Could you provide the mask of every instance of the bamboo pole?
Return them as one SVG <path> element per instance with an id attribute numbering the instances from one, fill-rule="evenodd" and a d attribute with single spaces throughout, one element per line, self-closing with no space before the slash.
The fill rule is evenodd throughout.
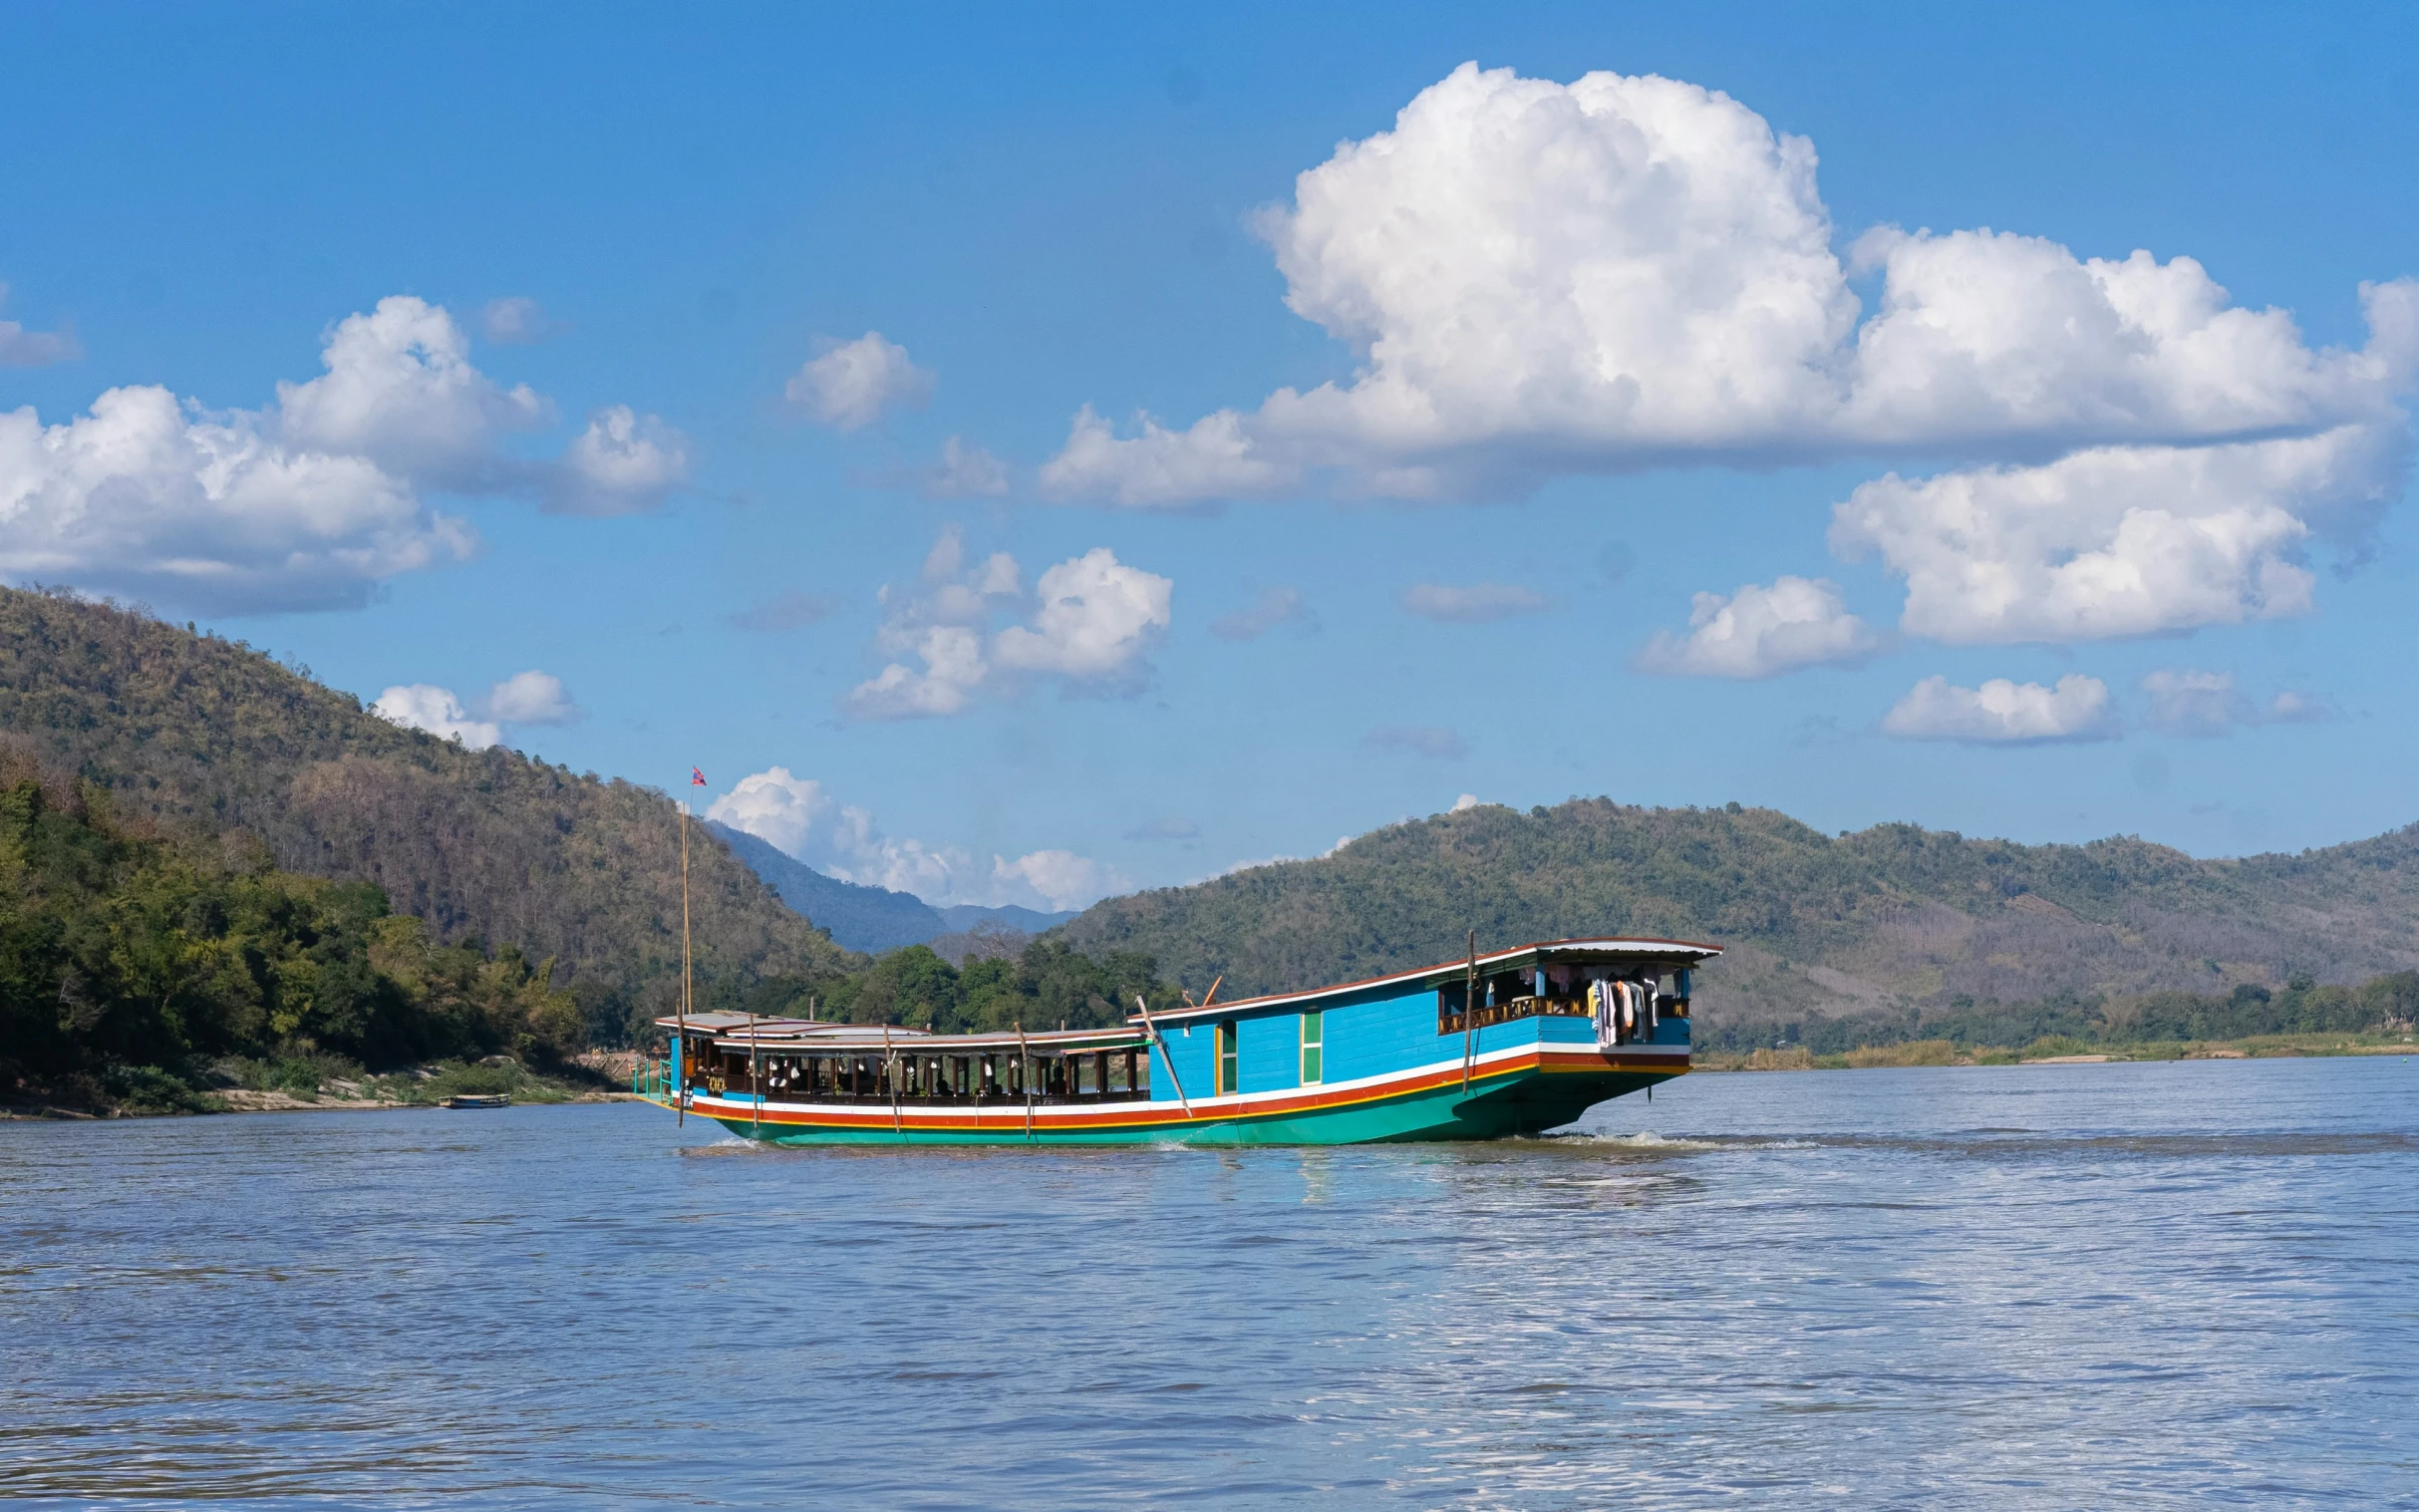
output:
<path id="1" fill-rule="evenodd" d="M 890 1027 L 886 1021 L 882 1024 L 883 1045 L 894 1118 L 894 1132 L 903 1135 L 899 1060 L 891 1043 Z"/>
<path id="2" fill-rule="evenodd" d="M 676 1027 L 679 1049 L 676 1058 L 680 1070 L 674 1090 L 676 1105 L 676 1127 L 684 1123 L 690 1070 L 687 1063 L 686 1023 L 691 1005 L 691 931 L 689 885 L 688 813 L 685 798 L 680 802 L 681 824 L 681 861 L 683 936 L 683 980 L 676 1004 Z"/>
<path id="3" fill-rule="evenodd" d="M 1468 935 L 1468 963 L 1465 983 L 1464 1024 L 1465 1031 L 1464 1063 L 1462 1071 L 1462 1089 L 1465 1094 L 1470 1084 L 1474 1048 L 1474 1028 L 1477 1006 L 1478 984 L 1477 956 L 1474 928 Z"/>
<path id="4" fill-rule="evenodd" d="M 1142 995 L 1137 992 L 1136 1002 L 1151 1042 L 1158 1049 L 1185 1116 L 1189 1119 L 1193 1116 L 1178 1075 L 1163 1041 L 1152 1020 L 1146 1001 Z"/>
<path id="5" fill-rule="evenodd" d="M 1015 1026 L 1020 1048 L 1020 1073 L 1025 1103 L 1025 1136 L 1030 1141 L 1033 1135 L 1034 1094 L 1033 1089 L 1033 1063 L 1025 1034 L 1022 1029 L 1021 1020 Z"/>

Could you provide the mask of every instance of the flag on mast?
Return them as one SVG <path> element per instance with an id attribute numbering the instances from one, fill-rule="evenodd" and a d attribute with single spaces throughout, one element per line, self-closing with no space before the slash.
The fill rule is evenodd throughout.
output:
<path id="1" fill-rule="evenodd" d="M 690 785 L 708 785 L 707 780 L 703 774 L 701 769 L 693 765 Z"/>

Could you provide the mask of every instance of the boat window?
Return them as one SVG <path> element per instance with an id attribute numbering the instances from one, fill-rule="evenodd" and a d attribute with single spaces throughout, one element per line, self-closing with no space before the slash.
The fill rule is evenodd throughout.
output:
<path id="1" fill-rule="evenodd" d="M 1217 1026 L 1215 1043 L 1216 1058 L 1216 1093 L 1222 1095 L 1238 1091 L 1237 1080 L 1238 1059 L 1237 1045 L 1237 1025 L 1232 1021 L 1224 1021 Z"/>
<path id="2" fill-rule="evenodd" d="M 1306 1012 L 1301 1019 L 1301 1061 L 1300 1080 L 1303 1085 L 1314 1085 L 1320 1083 L 1323 1075 L 1324 1016 L 1323 1012 Z"/>

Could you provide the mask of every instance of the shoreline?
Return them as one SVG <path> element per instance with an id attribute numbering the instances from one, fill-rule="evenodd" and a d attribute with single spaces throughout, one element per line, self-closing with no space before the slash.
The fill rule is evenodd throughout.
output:
<path id="1" fill-rule="evenodd" d="M 1703 1053 L 1692 1058 L 1690 1072 L 1723 1072 L 2041 1065 L 2381 1057 L 2419 1055 L 2419 1041 L 2407 1036 L 2316 1034 L 2261 1037 L 2237 1041 L 2155 1042 L 2090 1049 L 2070 1041 L 2044 1042 L 2023 1049 L 1958 1047 L 1946 1041 L 1930 1040 L 1817 1056 L 1803 1048 L 1759 1049 L 1749 1054 Z"/>
<path id="2" fill-rule="evenodd" d="M 300 1098 L 286 1092 L 232 1089 L 207 1093 L 223 1105 L 195 1111 L 131 1112 L 35 1103 L 0 1104 L 0 1121 L 117 1121 L 151 1118 L 205 1117 L 233 1114 L 298 1112 L 364 1112 L 398 1110 L 452 1111 L 444 1100 L 413 1100 L 370 1098 Z M 575 1093 L 541 1098 L 514 1094 L 513 1107 L 547 1106 L 647 1100 L 627 1091 L 586 1090 Z"/>

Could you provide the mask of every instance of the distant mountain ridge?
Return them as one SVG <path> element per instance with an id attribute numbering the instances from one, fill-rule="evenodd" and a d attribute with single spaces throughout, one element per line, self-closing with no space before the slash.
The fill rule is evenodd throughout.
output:
<path id="1" fill-rule="evenodd" d="M 932 942 L 944 936 L 964 933 L 983 923 L 1000 923 L 1029 936 L 1075 918 L 1074 912 L 1047 913 L 1015 905 L 952 905 L 938 908 L 909 893 L 843 881 L 815 870 L 753 834 L 710 820 L 705 824 L 788 906 L 816 923 L 842 948 L 872 953 Z"/>
<path id="2" fill-rule="evenodd" d="M 170 626 L 145 614 L 64 594 L 0 589 L 0 737 L 44 764 L 106 788 L 118 815 L 180 830 L 254 835 L 283 870 L 381 886 L 397 912 L 420 916 L 440 942 L 473 939 L 559 961 L 554 983 L 574 992 L 593 1033 L 616 1039 L 672 1000 L 681 967 L 679 813 L 662 791 L 576 773 L 500 747 L 477 752 L 392 723 L 248 646 Z M 847 955 L 777 898 L 719 842 L 692 847 L 692 912 L 702 986 L 844 971 Z"/>
<path id="3" fill-rule="evenodd" d="M 1711 940 L 1729 953 L 1700 979 L 1703 1001 L 1717 1015 L 1819 1015 L 2040 1000 L 2066 994 L 2224 990 L 2229 983 L 2351 982 L 2419 966 L 2419 826 L 2321 850 L 2209 862 L 2131 837 L 2036 847 L 1891 823 L 1834 838 L 1768 808 L 1649 809 L 1593 798 L 1522 812 L 1493 804 L 1401 823 L 1361 836 L 1327 858 L 1263 866 L 1198 884 L 1103 900 L 1062 929 L 1076 949 L 1149 951 L 1170 979 L 1197 990 L 1222 974 L 1234 994 L 1300 989 L 1453 959 L 1474 927 L 1482 947 L 1561 937 L 1630 933 Z"/>

